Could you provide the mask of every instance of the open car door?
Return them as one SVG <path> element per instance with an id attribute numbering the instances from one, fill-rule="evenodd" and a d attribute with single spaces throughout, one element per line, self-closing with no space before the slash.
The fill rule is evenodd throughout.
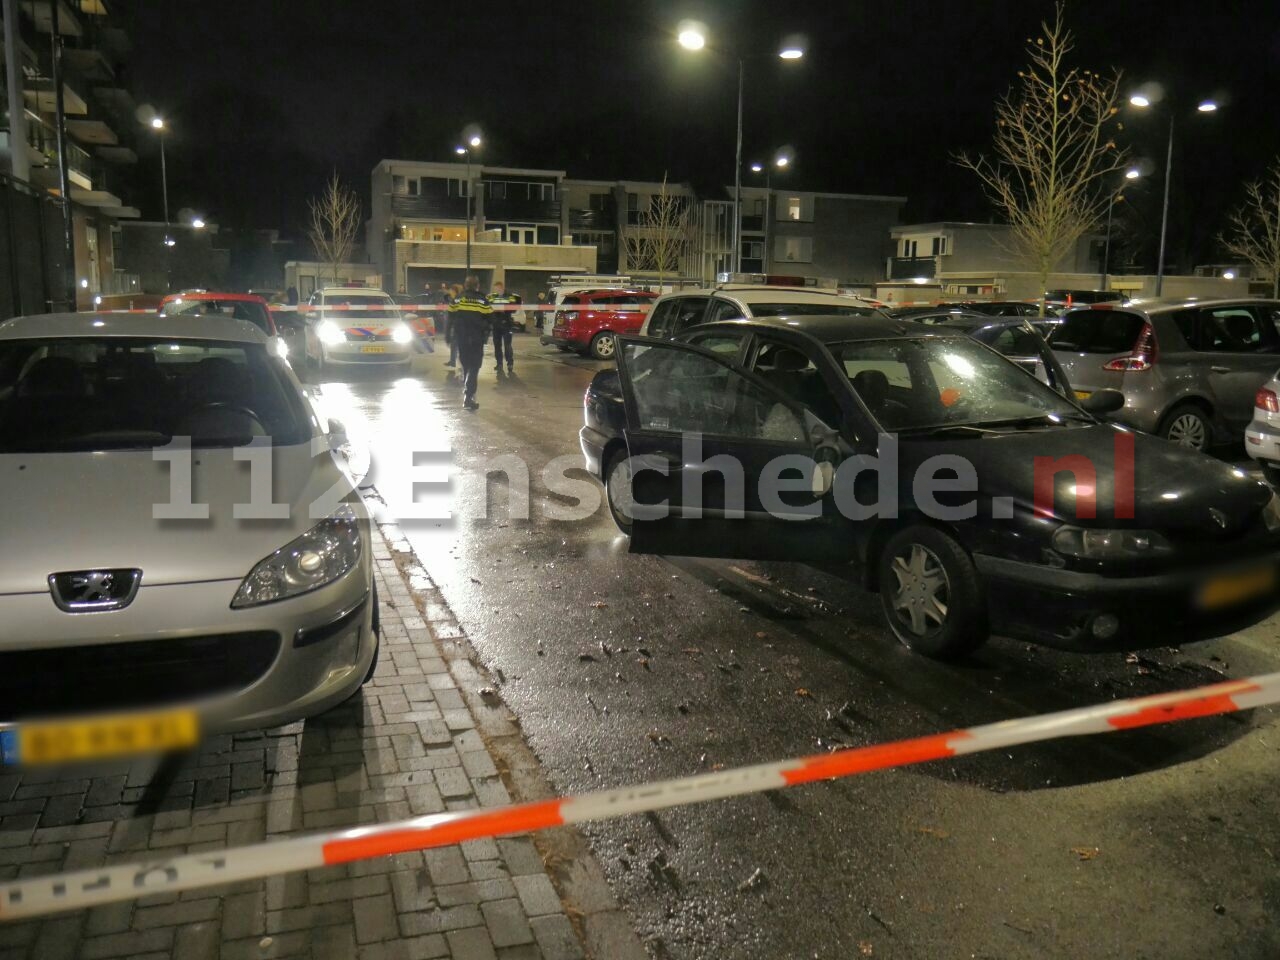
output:
<path id="1" fill-rule="evenodd" d="M 687 343 L 618 336 L 616 358 L 626 415 L 626 437 L 631 467 L 632 552 L 707 557 L 835 562 L 851 557 L 852 539 L 831 498 L 832 479 L 840 457 L 837 434 L 797 403 L 771 385 L 708 350 Z"/>

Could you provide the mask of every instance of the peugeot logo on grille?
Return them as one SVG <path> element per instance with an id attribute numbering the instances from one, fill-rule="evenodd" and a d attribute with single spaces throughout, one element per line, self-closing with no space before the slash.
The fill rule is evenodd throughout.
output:
<path id="1" fill-rule="evenodd" d="M 48 579 L 51 594 L 56 605 L 65 612 L 74 613 L 102 612 L 121 609 L 128 606 L 136 595 L 143 572 L 137 569 L 113 569 L 66 572 L 51 574 Z"/>

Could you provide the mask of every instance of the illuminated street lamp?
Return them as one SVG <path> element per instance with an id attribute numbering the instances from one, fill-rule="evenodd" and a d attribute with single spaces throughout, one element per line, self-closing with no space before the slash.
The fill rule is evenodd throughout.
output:
<path id="1" fill-rule="evenodd" d="M 736 56 L 738 71 L 737 121 L 735 157 L 734 167 L 735 171 L 732 239 L 733 247 L 731 263 L 734 272 L 740 272 L 741 252 L 741 175 L 743 164 L 742 157 L 745 62 L 743 56 Z M 677 41 L 683 49 L 695 52 L 707 47 L 707 31 L 704 25 L 695 21 L 684 21 L 677 28 Z M 778 49 L 778 57 L 789 62 L 803 58 L 805 51 L 804 39 L 796 34 L 785 39 Z"/>
<path id="2" fill-rule="evenodd" d="M 196 230 L 202 230 L 206 225 L 205 221 L 199 217 L 194 217 L 191 222 L 191 227 Z"/>
<path id="3" fill-rule="evenodd" d="M 1168 109 L 1169 126 L 1164 174 L 1164 190 L 1155 292 L 1156 298 L 1162 295 L 1167 234 L 1176 109 Z M 1148 84 L 1129 97 L 1129 104 L 1138 109 L 1152 109 L 1163 100 L 1163 89 L 1155 84 Z M 1219 108 L 1218 101 L 1207 99 L 1199 102 L 1196 108 L 1197 112 L 1203 114 L 1215 113 Z"/>
<path id="4" fill-rule="evenodd" d="M 1102 288 L 1105 292 L 1108 288 L 1110 247 L 1112 231 L 1112 217 L 1114 205 L 1117 199 L 1123 199 L 1113 187 L 1109 197 L 1102 269 Z M 1142 177 L 1142 171 L 1136 166 L 1127 169 L 1124 173 L 1124 179 L 1128 181 L 1134 181 Z"/>
<path id="5" fill-rule="evenodd" d="M 466 237 L 466 273 L 470 275 L 471 267 L 473 220 L 471 167 L 473 151 L 482 146 L 482 138 L 477 128 L 470 126 L 463 133 L 463 143 L 455 147 L 455 152 L 460 156 L 465 156 L 467 165 L 466 184 L 466 218 L 467 222 Z"/>

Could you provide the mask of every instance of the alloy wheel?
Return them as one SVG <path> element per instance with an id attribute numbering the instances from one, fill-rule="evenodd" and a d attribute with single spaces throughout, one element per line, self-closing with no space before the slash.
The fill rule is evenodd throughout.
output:
<path id="1" fill-rule="evenodd" d="M 614 356 L 616 344 L 613 337 L 608 335 L 597 338 L 593 348 L 596 356 L 601 359 L 606 359 Z"/>
<path id="2" fill-rule="evenodd" d="M 1176 444 L 1203 451 L 1206 441 L 1206 433 L 1204 421 L 1197 415 L 1193 413 L 1184 413 L 1174 418 L 1170 423 L 1167 430 L 1167 439 Z"/>
<path id="3" fill-rule="evenodd" d="M 939 558 L 928 548 L 918 543 L 912 543 L 892 558 L 891 569 L 897 582 L 892 591 L 892 607 L 912 633 L 923 637 L 942 628 L 947 620 L 950 586 L 946 572 Z"/>

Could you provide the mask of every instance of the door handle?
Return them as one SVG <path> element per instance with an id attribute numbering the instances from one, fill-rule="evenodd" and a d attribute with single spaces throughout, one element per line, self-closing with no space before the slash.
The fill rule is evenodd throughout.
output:
<path id="1" fill-rule="evenodd" d="M 1210 367 L 1211 372 L 1224 374 L 1231 372 L 1231 367 L 1215 365 Z"/>

